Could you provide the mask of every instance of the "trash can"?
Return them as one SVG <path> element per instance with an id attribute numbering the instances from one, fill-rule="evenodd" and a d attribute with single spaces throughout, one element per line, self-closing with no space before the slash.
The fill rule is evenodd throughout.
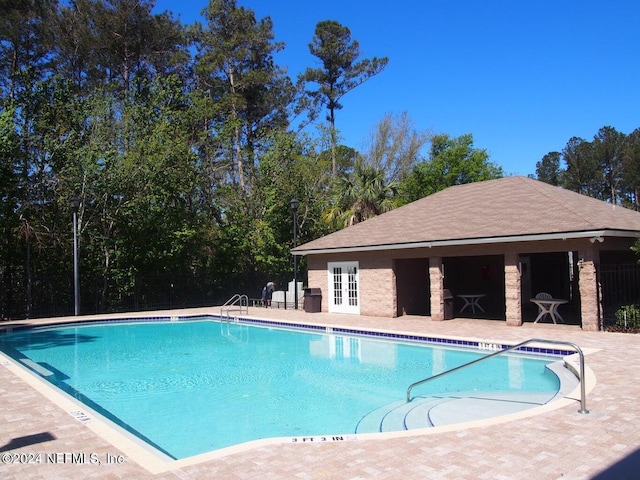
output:
<path id="1" fill-rule="evenodd" d="M 308 313 L 316 313 L 321 312 L 321 306 L 322 294 L 320 288 L 306 288 L 304 291 L 304 311 Z"/>
<path id="2" fill-rule="evenodd" d="M 453 319 L 454 311 L 454 298 L 449 289 L 445 289 L 443 293 L 444 301 L 444 320 Z"/>

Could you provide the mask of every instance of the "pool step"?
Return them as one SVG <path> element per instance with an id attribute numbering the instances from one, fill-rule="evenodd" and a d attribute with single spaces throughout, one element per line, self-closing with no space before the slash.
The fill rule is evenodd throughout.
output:
<path id="1" fill-rule="evenodd" d="M 411 402 L 397 401 L 379 408 L 364 416 L 356 427 L 356 433 L 370 433 L 407 430 L 459 423 L 515 413 L 547 403 L 554 396 L 547 393 L 530 393 L 497 392 L 489 394 L 484 394 L 480 397 L 476 393 L 460 394 L 453 396 L 425 397 L 414 397 Z"/>
<path id="2" fill-rule="evenodd" d="M 365 415 L 358 423 L 355 430 L 356 433 L 372 433 L 381 432 L 382 425 L 382 421 L 387 414 L 397 408 L 401 408 L 408 403 L 405 401 L 397 401 L 381 407 Z"/>
<path id="3" fill-rule="evenodd" d="M 561 398 L 569 395 L 572 391 L 578 387 L 580 383 L 578 377 L 568 368 L 564 364 L 564 362 L 559 361 L 547 365 L 547 368 L 551 370 L 558 378 L 560 382 L 560 388 L 555 398 Z"/>
<path id="4" fill-rule="evenodd" d="M 435 406 L 443 402 L 447 402 L 449 397 L 415 397 L 411 402 L 399 401 L 383 406 L 371 412 L 363 417 L 358 424 L 356 428 L 356 433 L 367 433 L 393 431 L 413 429 L 418 428 L 425 428 L 433 426 L 429 418 L 429 411 Z"/>
<path id="5" fill-rule="evenodd" d="M 481 397 L 471 396 L 462 396 L 458 398 L 453 398 L 445 404 L 437 406 L 430 410 L 429 415 L 431 422 L 435 425 L 444 425 L 479 420 L 516 413 L 547 403 L 553 396 L 547 393 L 511 393 L 497 393 L 489 395 L 485 394 Z"/>
<path id="6" fill-rule="evenodd" d="M 441 404 L 448 403 L 451 399 L 447 397 L 429 397 L 423 398 L 415 398 L 410 402 L 405 404 L 404 408 L 399 408 L 384 418 L 382 424 L 382 431 L 392 431 L 399 430 L 398 425 L 402 426 L 404 430 L 432 427 L 434 425 L 430 417 L 430 412 L 436 407 Z"/>

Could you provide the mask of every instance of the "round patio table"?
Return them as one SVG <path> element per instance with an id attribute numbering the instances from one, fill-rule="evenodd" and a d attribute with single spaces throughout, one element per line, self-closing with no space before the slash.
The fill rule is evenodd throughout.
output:
<path id="1" fill-rule="evenodd" d="M 568 303 L 568 301 L 563 299 L 553 299 L 555 298 L 547 299 L 533 298 L 529 300 L 536 304 L 539 308 L 539 313 L 534 323 L 538 323 L 545 315 L 549 315 L 555 325 L 559 322 L 555 321 L 557 320 L 562 323 L 565 323 L 563 318 L 558 311 L 558 308 L 560 305 Z"/>
<path id="2" fill-rule="evenodd" d="M 479 303 L 479 300 L 487 295 L 482 294 L 461 294 L 457 296 L 465 301 L 465 303 L 460 310 L 460 313 L 464 311 L 467 307 L 471 307 L 472 313 L 475 314 L 476 307 L 484 313 L 484 309 L 482 307 Z"/>

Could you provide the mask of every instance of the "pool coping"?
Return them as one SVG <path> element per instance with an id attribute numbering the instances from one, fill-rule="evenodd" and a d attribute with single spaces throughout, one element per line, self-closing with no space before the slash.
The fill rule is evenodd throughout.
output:
<path id="1" fill-rule="evenodd" d="M 403 431 L 358 434 L 354 433 L 303 437 L 273 437 L 251 441 L 177 460 L 165 455 L 49 383 L 0 351 L 0 363 L 71 416 L 125 454 L 133 461 L 152 474 L 156 474 L 195 465 L 264 446 L 274 445 L 349 442 L 363 440 L 382 440 L 430 435 L 496 425 L 538 415 L 572 405 L 580 406 L 580 384 L 573 390 L 561 398 L 555 398 L 545 404 L 518 412 L 484 419 L 426 428 Z M 506 342 L 493 339 L 472 339 L 445 335 L 436 337 L 410 334 L 392 329 L 358 328 L 320 323 L 292 322 L 266 319 L 253 315 L 241 316 L 245 322 L 280 328 L 297 328 L 325 333 L 339 333 L 347 335 L 366 335 L 372 338 L 383 337 L 426 343 L 424 339 L 439 339 L 448 346 L 472 346 L 484 344 L 489 351 L 497 345 L 510 346 L 518 342 Z M 9 331 L 36 328 L 51 328 L 69 325 L 140 321 L 172 321 L 206 319 L 220 320 L 220 316 L 211 313 L 186 315 L 141 315 L 113 318 L 99 318 L 43 322 L 27 325 L 2 325 L 2 331 Z M 565 351 L 562 358 L 566 366 L 578 374 L 577 353 Z M 589 367 L 585 365 L 585 390 L 588 394 L 596 385 L 595 375 Z M 585 355 L 598 351 L 597 349 L 583 349 Z"/>

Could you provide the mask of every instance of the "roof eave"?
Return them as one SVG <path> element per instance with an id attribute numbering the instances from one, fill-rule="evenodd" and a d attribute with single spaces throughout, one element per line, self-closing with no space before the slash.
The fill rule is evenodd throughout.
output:
<path id="1" fill-rule="evenodd" d="M 455 246 L 536 241 L 587 238 L 593 243 L 597 241 L 602 243 L 605 237 L 635 237 L 640 238 L 640 231 L 618 230 L 610 229 L 595 230 L 522 235 L 441 240 L 431 241 L 385 244 L 313 249 L 304 249 L 304 246 L 298 247 L 290 252 L 294 255 L 300 256 L 320 254 L 377 251 Z"/>

